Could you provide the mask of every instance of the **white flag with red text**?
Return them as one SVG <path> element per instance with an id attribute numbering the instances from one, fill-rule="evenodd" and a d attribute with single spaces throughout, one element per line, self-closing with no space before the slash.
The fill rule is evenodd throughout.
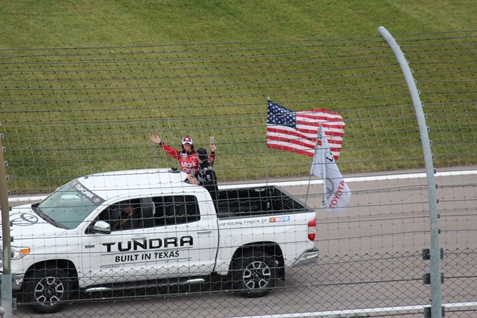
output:
<path id="1" fill-rule="evenodd" d="M 349 202 L 351 195 L 350 190 L 339 170 L 329 146 L 326 135 L 320 125 L 318 132 L 318 135 L 310 173 L 323 179 L 324 185 L 324 194 L 322 204 L 326 210 L 338 214 L 343 214 Z"/>

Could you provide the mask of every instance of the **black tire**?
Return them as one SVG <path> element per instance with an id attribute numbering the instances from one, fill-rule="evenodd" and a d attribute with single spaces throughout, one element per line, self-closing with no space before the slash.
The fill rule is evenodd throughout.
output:
<path id="1" fill-rule="evenodd" d="M 260 251 L 248 251 L 236 259 L 234 263 L 232 275 L 234 289 L 239 292 L 242 296 L 249 297 L 261 297 L 267 294 L 275 287 L 276 281 L 277 266 L 274 259 L 267 253 Z"/>
<path id="2" fill-rule="evenodd" d="M 70 279 L 64 270 L 57 268 L 44 268 L 40 269 L 33 269 L 32 271 L 25 280 L 25 296 L 28 304 L 36 313 L 53 313 L 58 311 L 65 305 L 71 291 Z"/>

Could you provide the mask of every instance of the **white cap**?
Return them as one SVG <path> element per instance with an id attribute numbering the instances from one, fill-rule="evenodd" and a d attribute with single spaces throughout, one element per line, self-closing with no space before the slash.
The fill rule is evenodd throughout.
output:
<path id="1" fill-rule="evenodd" d="M 191 144 L 192 146 L 193 142 L 191 137 L 187 135 L 188 136 L 184 136 L 182 140 L 182 144 L 184 145 L 185 144 Z"/>

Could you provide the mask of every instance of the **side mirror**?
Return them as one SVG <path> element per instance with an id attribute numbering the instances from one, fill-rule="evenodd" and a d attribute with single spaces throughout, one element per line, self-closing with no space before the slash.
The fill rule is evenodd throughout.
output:
<path id="1" fill-rule="evenodd" d="M 109 234 L 111 233 L 111 229 L 110 224 L 104 221 L 97 221 L 94 225 L 91 230 L 91 233 L 98 233 L 105 234 Z"/>

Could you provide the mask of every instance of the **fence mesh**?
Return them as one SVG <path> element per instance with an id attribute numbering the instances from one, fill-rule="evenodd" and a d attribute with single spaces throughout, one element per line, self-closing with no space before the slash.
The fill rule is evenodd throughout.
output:
<path id="1" fill-rule="evenodd" d="M 395 57 L 379 34 L 370 37 L 322 39 L 295 41 L 208 43 L 117 47 L 0 49 L 0 92 L 1 126 L 12 206 L 43 196 L 77 177 L 100 172 L 178 166 L 177 161 L 148 139 L 158 134 L 170 146 L 180 149 L 182 136 L 190 134 L 196 147 L 209 148 L 209 138 L 214 135 L 217 147 L 214 166 L 220 186 L 259 184 L 278 185 L 316 211 L 317 229 L 315 244 L 320 250 L 320 257 L 314 265 L 286 269 L 286 280 L 278 280 L 273 292 L 263 298 L 244 298 L 238 295 L 226 280 L 214 276 L 199 284 L 157 284 L 152 287 L 103 292 L 87 293 L 72 279 L 70 305 L 50 316 L 96 316 L 249 317 L 253 316 L 280 317 L 423 317 L 423 306 L 429 306 L 430 290 L 421 276 L 429 270 L 429 263 L 422 258 L 422 249 L 430 247 L 429 209 L 421 141 L 412 103 L 405 81 Z M 443 273 L 442 297 L 448 317 L 469 317 L 476 312 L 476 220 L 477 192 L 475 179 L 477 159 L 477 31 L 394 35 L 409 62 L 421 94 L 432 144 L 438 189 Z M 327 109 L 341 114 L 346 125 L 341 153 L 337 163 L 352 192 L 351 200 L 344 216 L 337 216 L 320 207 L 324 187 L 316 177 L 309 176 L 312 157 L 266 147 L 267 98 L 292 110 Z M 79 252 L 73 249 L 59 259 L 55 245 L 44 251 L 32 251 L 34 258 L 51 260 L 30 269 L 31 277 L 52 276 L 44 268 L 60 268 L 64 276 L 86 275 L 97 285 L 105 274 L 80 273 L 80 268 L 67 257 Z M 33 301 L 19 297 L 20 304 L 14 316 L 25 317 L 38 315 L 28 306 Z M 244 238 L 249 231 L 266 231 L 260 227 L 243 225 L 232 234 Z M 74 234 L 83 247 L 87 245 L 84 231 Z M 290 243 L 301 239 L 300 233 L 289 234 Z M 135 278 L 136 269 L 120 274 Z M 85 252 L 83 258 L 103 257 Z M 213 254 L 209 248 L 202 253 Z"/>

